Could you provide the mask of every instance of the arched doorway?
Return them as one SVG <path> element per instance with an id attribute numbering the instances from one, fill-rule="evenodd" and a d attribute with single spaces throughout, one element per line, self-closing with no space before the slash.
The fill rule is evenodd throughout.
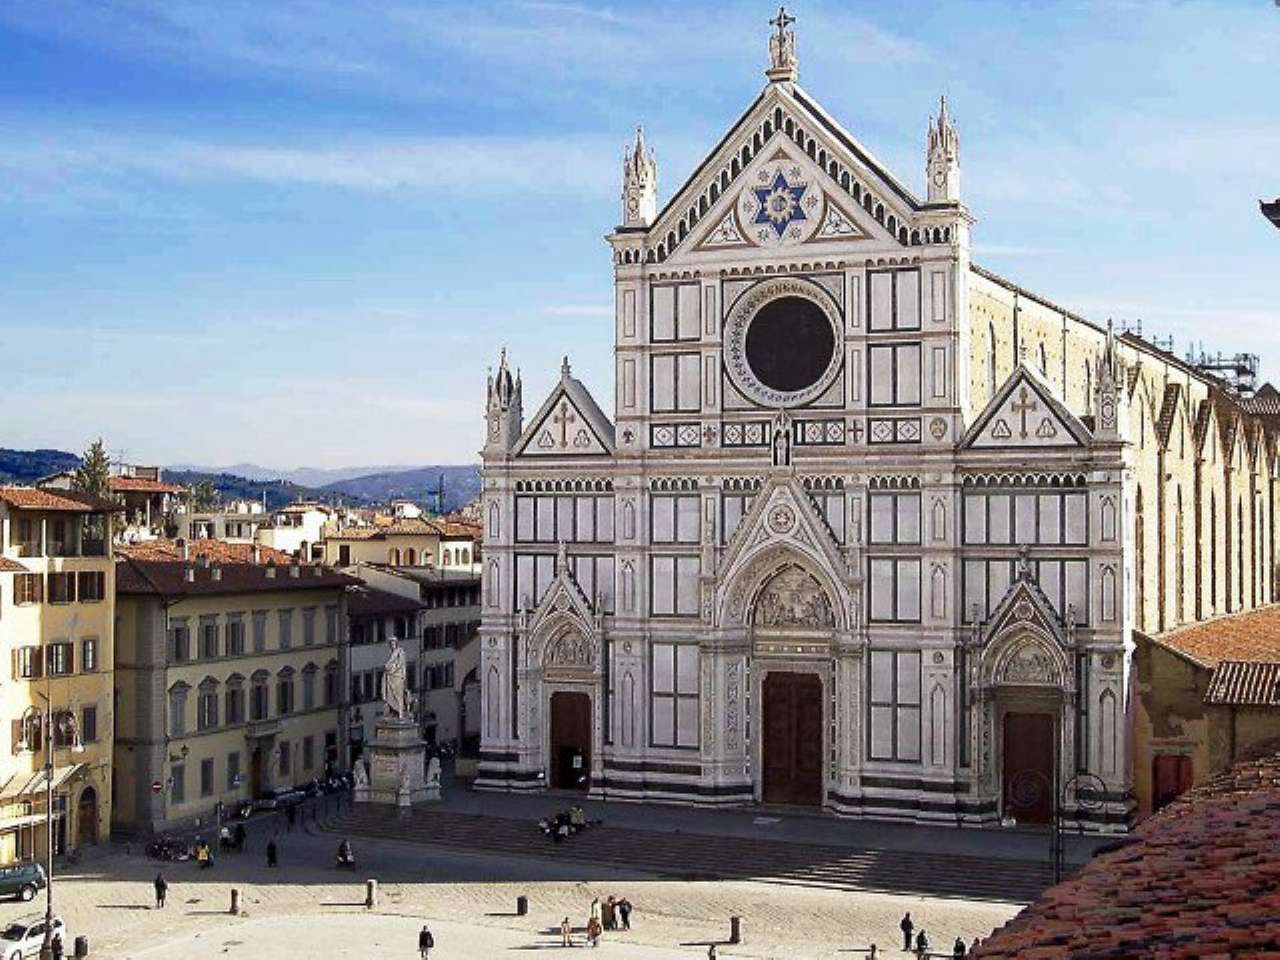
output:
<path id="1" fill-rule="evenodd" d="M 1022 823 L 1049 824 L 1053 814 L 1056 786 L 1056 719 L 1051 713 L 1012 710 L 1004 715 L 1002 733 L 1003 756 L 1002 773 L 1004 815 Z"/>
<path id="2" fill-rule="evenodd" d="M 592 733 L 590 696 L 586 693 L 560 691 L 552 694 L 550 700 L 550 786 L 554 789 L 565 789 L 586 791 L 589 787 Z"/>
<path id="3" fill-rule="evenodd" d="M 87 785 L 81 792 L 77 803 L 76 832 L 76 848 L 94 845 L 98 842 L 98 801 L 95 788 Z"/>
<path id="4" fill-rule="evenodd" d="M 767 803 L 821 805 L 823 798 L 822 780 L 823 726 L 823 695 L 821 678 L 815 674 L 770 671 L 765 679 L 763 687 L 762 774 L 762 799 Z"/>

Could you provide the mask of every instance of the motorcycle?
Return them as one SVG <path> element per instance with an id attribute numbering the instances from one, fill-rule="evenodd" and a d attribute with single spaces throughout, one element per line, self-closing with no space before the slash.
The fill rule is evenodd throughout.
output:
<path id="1" fill-rule="evenodd" d="M 190 860 L 192 855 L 189 847 L 186 842 L 177 838 L 166 836 L 161 836 L 154 839 L 147 845 L 146 852 L 148 857 L 168 862 L 184 862 Z"/>

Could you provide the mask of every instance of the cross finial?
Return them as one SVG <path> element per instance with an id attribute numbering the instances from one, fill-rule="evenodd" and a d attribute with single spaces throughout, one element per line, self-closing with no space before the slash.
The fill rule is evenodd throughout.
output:
<path id="1" fill-rule="evenodd" d="M 795 52 L 795 35 L 789 28 L 797 19 L 787 13 L 785 7 L 780 7 L 777 16 L 768 22 L 776 28 L 776 33 L 770 35 L 769 41 L 770 57 L 770 68 L 765 72 L 771 82 L 794 82 L 797 78 L 797 62 Z"/>
<path id="2" fill-rule="evenodd" d="M 783 38 L 786 32 L 786 28 L 795 22 L 796 18 L 786 13 L 785 6 L 780 6 L 779 11 L 777 16 L 769 21 L 770 25 L 777 27 L 778 35 L 779 39 Z"/>

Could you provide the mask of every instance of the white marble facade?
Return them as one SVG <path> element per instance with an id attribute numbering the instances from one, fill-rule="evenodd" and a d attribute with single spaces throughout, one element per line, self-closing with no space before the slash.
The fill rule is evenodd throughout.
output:
<path id="1" fill-rule="evenodd" d="M 1064 782 L 1080 770 L 1103 779 L 1108 800 L 1074 812 L 1096 828 L 1122 827 L 1128 812 L 1123 718 L 1128 608 L 1122 561 L 1126 455 L 1111 360 L 1098 365 L 1095 416 L 1085 424 L 1026 363 L 980 408 L 970 402 L 969 213 L 959 199 L 958 140 L 945 108 L 928 129 L 928 199 L 916 199 L 797 85 L 794 37 L 772 37 L 769 83 L 695 175 L 659 210 L 656 164 L 640 133 L 624 164 L 622 222 L 611 235 L 617 303 L 615 418 L 606 416 L 565 362 L 559 384 L 532 418 L 523 417 L 521 386 L 504 357 L 489 383 L 484 461 L 485 538 L 480 788 L 502 790 L 584 787 L 597 797 L 715 804 L 808 803 L 849 814 L 978 824 L 1034 812 L 1036 797 L 1013 796 L 1019 763 Z M 1048 738 L 1036 741 L 1007 714 L 1046 717 Z M 1027 741 L 1006 746 L 1006 729 Z"/>

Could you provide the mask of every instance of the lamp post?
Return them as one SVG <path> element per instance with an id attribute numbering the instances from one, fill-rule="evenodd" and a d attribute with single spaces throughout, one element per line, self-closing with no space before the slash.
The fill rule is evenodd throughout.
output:
<path id="1" fill-rule="evenodd" d="M 1062 880 L 1064 861 L 1064 835 L 1063 812 L 1070 799 L 1074 799 L 1074 809 L 1096 809 L 1103 801 L 1105 785 L 1101 778 L 1091 773 L 1080 772 L 1062 781 L 1060 755 L 1055 751 L 1053 781 L 1041 771 L 1032 769 L 1020 771 L 1013 779 L 1007 792 L 1006 806 L 1015 811 L 1033 809 L 1039 806 L 1045 793 L 1050 799 L 1051 854 L 1055 885 Z"/>

